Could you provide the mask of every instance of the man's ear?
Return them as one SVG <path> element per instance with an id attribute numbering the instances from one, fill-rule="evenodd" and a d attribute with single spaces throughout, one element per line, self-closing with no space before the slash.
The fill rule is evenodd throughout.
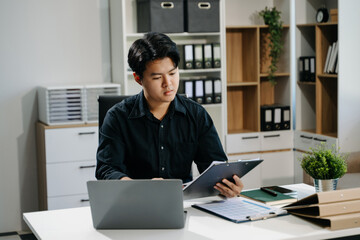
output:
<path id="1" fill-rule="evenodd" d="M 139 76 L 134 72 L 133 75 L 136 82 L 140 85 L 142 85 L 142 83 Z"/>

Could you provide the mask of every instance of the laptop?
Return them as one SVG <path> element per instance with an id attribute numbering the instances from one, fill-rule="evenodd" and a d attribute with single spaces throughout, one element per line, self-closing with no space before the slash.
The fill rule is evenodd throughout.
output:
<path id="1" fill-rule="evenodd" d="M 167 180 L 108 180 L 88 181 L 87 185 L 90 203 L 91 212 L 94 228 L 99 229 L 178 229 L 184 227 L 185 219 L 183 203 L 182 181 L 179 179 Z"/>

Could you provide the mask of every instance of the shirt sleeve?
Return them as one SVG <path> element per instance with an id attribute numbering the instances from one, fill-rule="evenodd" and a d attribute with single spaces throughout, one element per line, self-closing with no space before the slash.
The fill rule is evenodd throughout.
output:
<path id="1" fill-rule="evenodd" d="M 95 175 L 97 179 L 119 179 L 123 177 L 127 176 L 126 171 L 126 167 L 124 163 L 125 159 L 125 145 L 120 132 L 118 120 L 110 110 L 106 115 L 103 124 L 99 130 L 99 145 L 97 151 L 97 162 L 96 171 Z"/>
<path id="2" fill-rule="evenodd" d="M 199 113 L 198 130 L 199 128 L 198 137 L 198 149 L 194 160 L 200 173 L 207 169 L 213 161 L 227 161 L 227 157 L 223 149 L 222 145 L 215 127 L 213 122 L 209 114 L 208 114 L 205 109 Z"/>

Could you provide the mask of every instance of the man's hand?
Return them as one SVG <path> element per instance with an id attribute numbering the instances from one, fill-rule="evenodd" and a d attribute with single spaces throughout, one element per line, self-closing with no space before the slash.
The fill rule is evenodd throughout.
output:
<path id="1" fill-rule="evenodd" d="M 125 177 L 120 178 L 120 180 L 133 180 L 130 178 L 125 176 Z"/>
<path id="2" fill-rule="evenodd" d="M 234 174 L 233 178 L 235 182 L 235 184 L 225 179 L 222 180 L 222 183 L 218 183 L 213 187 L 220 192 L 220 194 L 228 198 L 235 197 L 239 195 L 242 190 L 244 186 L 242 182 L 238 176 Z"/>

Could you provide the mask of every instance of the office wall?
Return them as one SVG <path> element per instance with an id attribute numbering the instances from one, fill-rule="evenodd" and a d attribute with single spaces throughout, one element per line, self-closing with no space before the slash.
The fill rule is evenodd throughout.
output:
<path id="1" fill-rule="evenodd" d="M 108 0 L 0 0 L 0 148 L 0 232 L 16 231 L 27 228 L 22 222 L 22 212 L 38 210 L 36 149 L 35 136 L 35 124 L 38 114 L 36 88 L 41 85 L 69 85 L 73 84 L 110 82 L 110 60 L 109 39 Z"/>
<path id="2" fill-rule="evenodd" d="M 360 27 L 360 15 L 355 13 L 354 9 L 360 9 L 360 1 L 355 0 L 339 1 L 338 31 L 339 49 L 339 78 L 342 83 L 339 87 L 338 104 L 338 126 L 339 138 L 343 139 L 339 148 L 344 152 L 358 152 L 355 168 L 359 169 L 360 165 L 359 161 L 360 155 L 360 113 L 359 109 L 360 97 L 359 91 L 360 87 L 360 80 L 358 74 L 360 63 Z"/>

